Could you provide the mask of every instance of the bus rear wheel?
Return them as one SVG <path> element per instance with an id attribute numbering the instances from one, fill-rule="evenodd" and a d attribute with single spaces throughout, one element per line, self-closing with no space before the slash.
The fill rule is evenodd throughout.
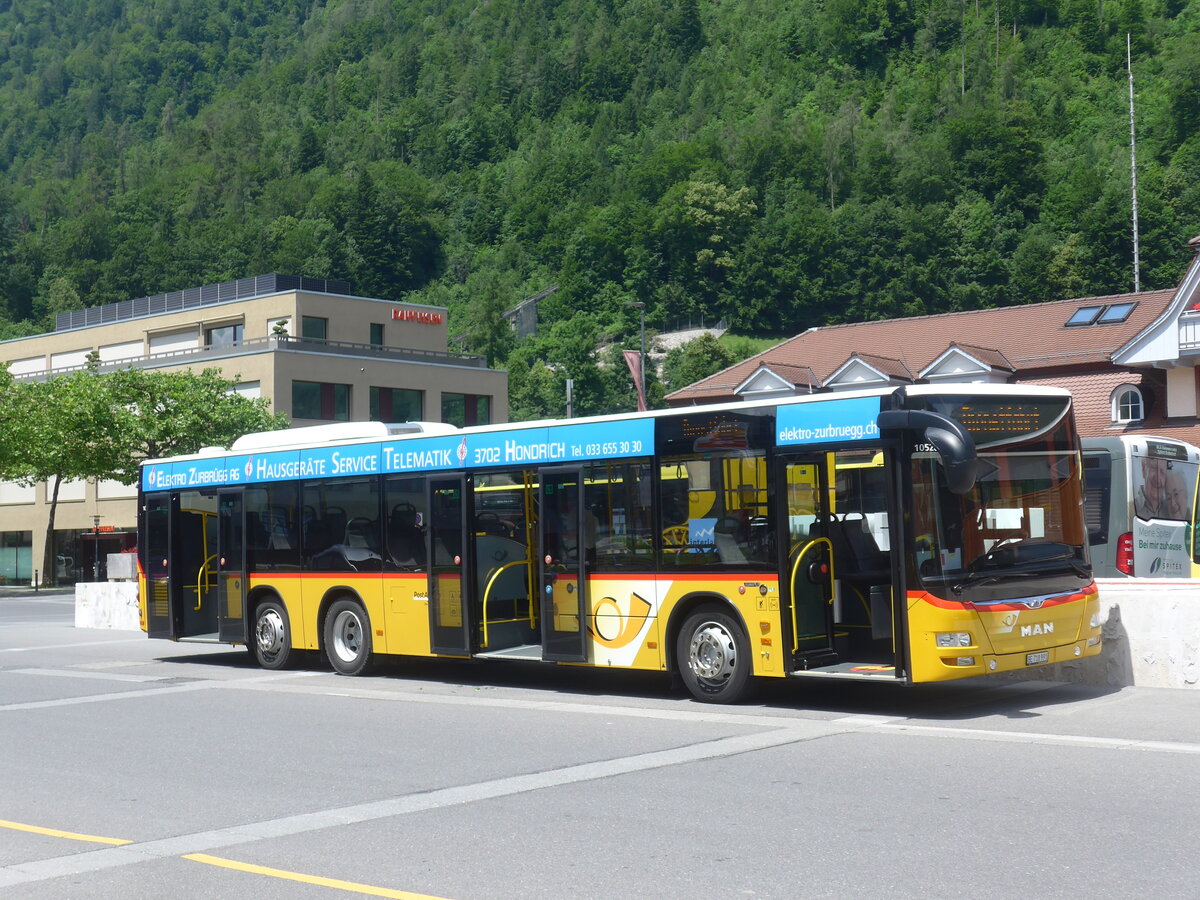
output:
<path id="1" fill-rule="evenodd" d="M 337 672 L 344 675 L 362 675 L 370 666 L 372 659 L 371 632 L 369 618 L 361 605 L 353 600 L 343 599 L 332 603 L 324 622 L 324 647 L 330 663 Z"/>
<path id="2" fill-rule="evenodd" d="M 280 602 L 275 600 L 268 600 L 259 604 L 255 611 L 252 649 L 258 664 L 264 669 L 282 669 L 287 667 L 293 657 L 288 619 L 286 610 Z"/>
<path id="3" fill-rule="evenodd" d="M 704 702 L 729 704 L 737 702 L 748 695 L 751 682 L 751 663 L 748 641 L 743 630 L 734 617 L 716 607 L 704 607 L 693 612 L 688 616 L 677 638 L 675 660 L 682 680 L 693 697 Z"/>

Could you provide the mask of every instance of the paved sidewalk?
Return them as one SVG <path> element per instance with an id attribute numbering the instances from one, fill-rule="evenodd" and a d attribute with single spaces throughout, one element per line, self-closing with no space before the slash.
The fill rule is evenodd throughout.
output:
<path id="1" fill-rule="evenodd" d="M 74 585 L 59 587 L 61 586 L 50 587 L 42 586 L 36 589 L 32 587 L 19 585 L 0 585 L 0 600 L 11 599 L 29 599 L 39 597 L 74 597 L 75 591 Z"/>

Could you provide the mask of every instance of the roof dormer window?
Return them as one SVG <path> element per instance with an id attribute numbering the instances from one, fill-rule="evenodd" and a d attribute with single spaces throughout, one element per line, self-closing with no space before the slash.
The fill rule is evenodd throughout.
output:
<path id="1" fill-rule="evenodd" d="M 1144 405 L 1141 391 L 1135 385 L 1122 385 L 1115 390 L 1112 395 L 1112 422 L 1119 424 L 1126 424 L 1143 421 L 1144 417 Z"/>

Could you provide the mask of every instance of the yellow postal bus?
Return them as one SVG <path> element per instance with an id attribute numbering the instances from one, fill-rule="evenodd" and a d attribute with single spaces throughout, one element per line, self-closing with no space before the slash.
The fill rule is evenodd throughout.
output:
<path id="1" fill-rule="evenodd" d="M 700 701 L 735 702 L 760 678 L 842 678 L 906 684 L 1012 671 L 1099 653 L 1099 605 L 1088 559 L 1077 439 L 1067 392 L 1021 386 L 954 385 L 909 387 L 615 416 L 460 429 L 442 425 L 362 423 L 248 435 L 229 448 L 144 463 L 141 478 L 139 540 L 142 624 L 152 638 L 246 644 L 263 667 L 282 668 L 318 652 L 341 674 L 360 674 L 382 655 L 535 661 L 673 672 Z"/>

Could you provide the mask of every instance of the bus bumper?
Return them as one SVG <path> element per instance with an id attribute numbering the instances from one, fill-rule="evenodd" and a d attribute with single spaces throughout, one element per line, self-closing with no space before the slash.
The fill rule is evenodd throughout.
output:
<path id="1" fill-rule="evenodd" d="M 1098 655 L 1103 647 L 1098 627 L 1094 633 L 1073 643 L 1054 647 L 1004 654 L 983 654 L 977 652 L 973 655 L 953 656 L 940 656 L 940 668 L 928 671 L 922 681 L 936 681 L 956 679 L 994 673 L 1015 672 L 1043 667 L 1054 664 L 1071 662 Z"/>

